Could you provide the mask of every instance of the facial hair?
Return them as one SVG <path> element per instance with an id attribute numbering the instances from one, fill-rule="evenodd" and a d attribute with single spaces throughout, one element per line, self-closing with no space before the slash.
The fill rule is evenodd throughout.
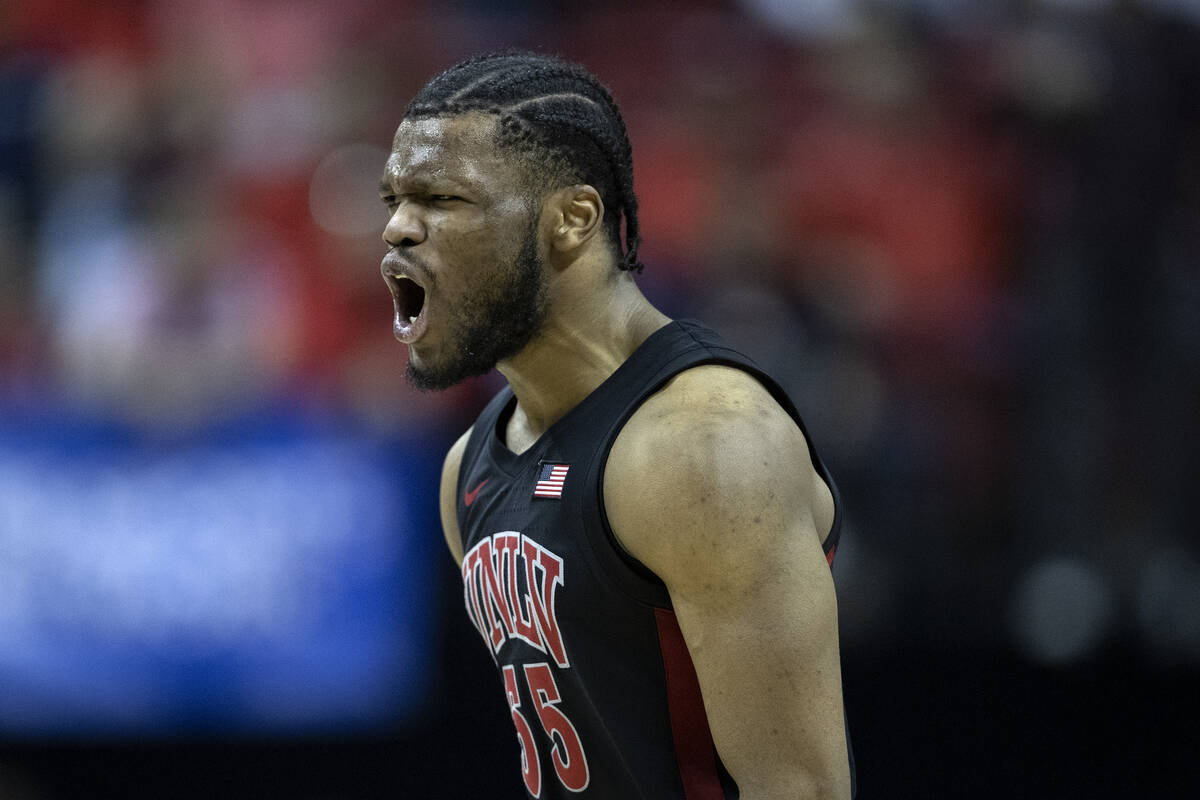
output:
<path id="1" fill-rule="evenodd" d="M 546 317 L 546 283 L 542 261 L 537 251 L 536 218 L 532 216 L 518 254 L 508 268 L 472 295 L 464 298 L 449 313 L 455 339 L 454 351 L 438 363 L 415 364 L 410 357 L 406 375 L 411 384 L 423 391 L 445 390 L 469 377 L 485 374 L 500 361 L 521 351 L 540 331 Z"/>

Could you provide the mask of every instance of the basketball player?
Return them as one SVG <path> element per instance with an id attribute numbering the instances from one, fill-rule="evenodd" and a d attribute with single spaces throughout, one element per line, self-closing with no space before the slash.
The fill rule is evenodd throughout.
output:
<path id="1" fill-rule="evenodd" d="M 671 800 L 849 798 L 854 785 L 843 714 L 835 598 L 829 568 L 841 523 L 834 485 L 804 434 L 796 409 L 772 379 L 702 324 L 667 319 L 642 296 L 631 274 L 642 270 L 630 143 L 611 94 L 582 67 L 541 55 L 511 52 L 472 58 L 435 77 L 408 105 L 383 174 L 380 193 L 390 213 L 382 271 L 394 297 L 394 335 L 409 348 L 408 377 L 420 388 L 437 390 L 497 367 L 508 383 L 446 455 L 439 501 L 447 544 L 461 567 L 467 613 L 495 661 L 519 745 L 519 763 L 529 797 Z"/>

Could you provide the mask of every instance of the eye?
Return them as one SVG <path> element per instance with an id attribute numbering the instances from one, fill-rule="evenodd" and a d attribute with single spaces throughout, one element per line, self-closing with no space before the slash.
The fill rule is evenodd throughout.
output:
<path id="1" fill-rule="evenodd" d="M 390 213 L 394 211 L 398 203 L 397 198 L 393 195 L 384 195 L 380 198 Z"/>
<path id="2" fill-rule="evenodd" d="M 429 198 L 431 202 L 442 204 L 452 203 L 462 201 L 463 198 L 454 195 L 440 194 L 430 194 Z"/>

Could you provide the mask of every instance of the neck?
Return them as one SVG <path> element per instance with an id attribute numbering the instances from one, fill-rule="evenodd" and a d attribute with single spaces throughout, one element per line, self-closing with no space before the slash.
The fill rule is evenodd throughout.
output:
<path id="1" fill-rule="evenodd" d="M 592 301 L 552 303 L 542 331 L 519 354 L 499 364 L 498 369 L 505 376 L 517 399 L 517 408 L 510 422 L 509 446 L 519 450 L 524 449 L 598 387 L 655 331 L 671 321 L 647 301 L 630 276 L 622 274 L 615 277 L 615 284 L 594 295 Z"/>

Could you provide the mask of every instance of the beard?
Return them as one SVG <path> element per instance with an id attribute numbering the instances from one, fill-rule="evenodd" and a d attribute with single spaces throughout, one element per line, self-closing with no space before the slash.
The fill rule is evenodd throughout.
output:
<path id="1" fill-rule="evenodd" d="M 546 317 L 546 283 L 542 261 L 537 252 L 536 217 L 531 217 L 520 250 L 508 268 L 471 296 L 464 298 L 451 313 L 450 326 L 455 332 L 456 341 L 453 351 L 438 363 L 416 365 L 410 355 L 405 377 L 421 391 L 438 391 L 454 386 L 467 378 L 487 373 L 500 361 L 521 351 L 540 331 Z"/>

